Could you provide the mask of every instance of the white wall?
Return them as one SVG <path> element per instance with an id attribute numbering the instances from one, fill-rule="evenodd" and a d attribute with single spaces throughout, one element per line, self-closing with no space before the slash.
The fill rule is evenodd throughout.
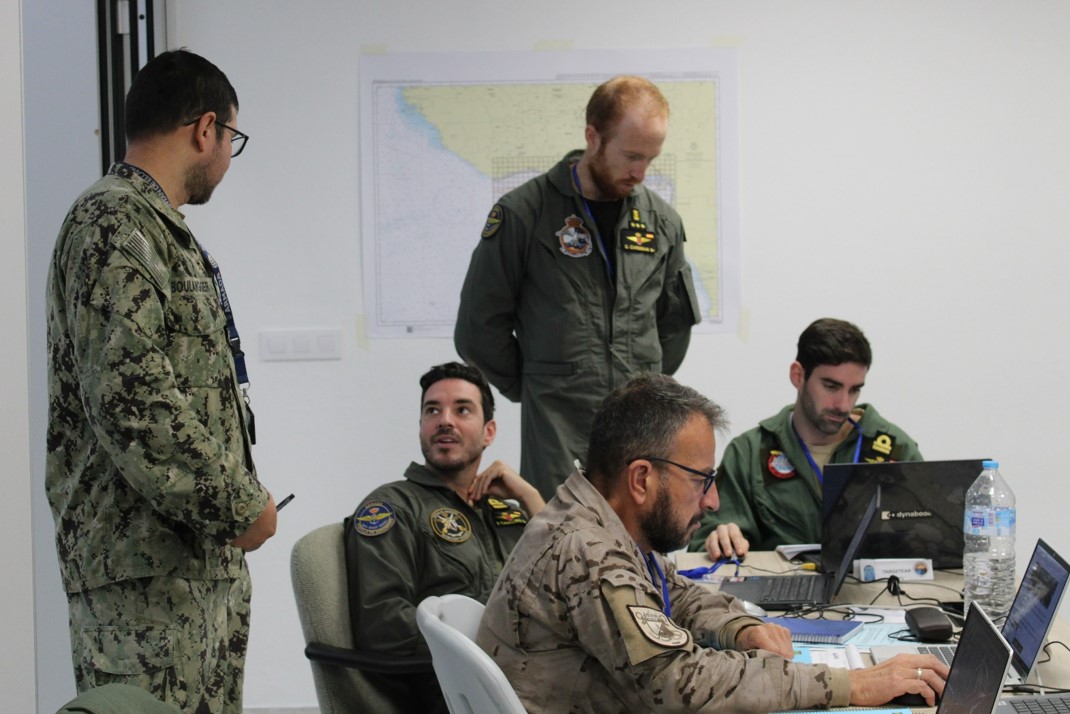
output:
<path id="1" fill-rule="evenodd" d="M 30 712 L 35 704 L 34 668 L 35 646 L 32 613 L 34 597 L 31 518 L 30 433 L 26 418 L 30 396 L 27 384 L 27 310 L 25 178 L 23 144 L 22 41 L 19 3 L 0 3 L 0 155 L 4 156 L 6 169 L 0 177 L 0 225 L 5 226 L 0 236 L 0 321 L 6 333 L 0 343 L 0 431 L 4 441 L 4 516 L 0 521 L 0 537 L 4 544 L 0 557 L 0 600 L 8 614 L 5 622 L 2 653 L 0 657 L 0 691 L 4 691 L 4 706 L 7 711 Z"/>
<path id="2" fill-rule="evenodd" d="M 798 333 L 815 317 L 830 315 L 857 321 L 872 340 L 876 358 L 864 397 L 911 432 L 928 458 L 997 456 L 1019 499 L 1019 557 L 1024 559 L 1039 534 L 1070 554 L 1070 534 L 1052 526 L 1062 515 L 1058 479 L 1068 386 L 1058 377 L 1064 340 L 1059 327 L 1068 292 L 1060 277 L 1068 257 L 1070 174 L 1070 48 L 1064 40 L 1070 6 L 1058 0 L 1014 4 L 991 0 L 762 1 L 684 0 L 656 5 L 630 0 L 607 5 L 549 0 L 529 7 L 513 3 L 320 0 L 300 4 L 279 0 L 173 0 L 173 40 L 209 57 L 227 72 L 241 96 L 240 127 L 253 137 L 208 206 L 188 209 L 189 225 L 221 261 L 240 327 L 252 354 L 251 372 L 260 443 L 254 451 L 261 475 L 277 495 L 298 494 L 281 516 L 278 537 L 250 558 L 255 583 L 253 633 L 246 682 L 246 706 L 299 706 L 315 702 L 288 578 L 289 547 L 304 531 L 343 518 L 374 485 L 398 478 L 407 461 L 419 458 L 416 436 L 419 373 L 456 355 L 449 340 L 369 340 L 362 333 L 357 78 L 362 51 L 439 51 L 734 46 L 739 52 L 743 318 L 736 334 L 697 336 L 678 378 L 722 402 L 739 433 L 793 398 L 786 374 Z M 346 357 L 338 363 L 263 363 L 256 359 L 255 335 L 262 329 L 339 326 L 346 337 Z M 492 456 L 518 461 L 518 409 L 503 408 Z M 51 666 L 68 667 L 60 652 Z"/>

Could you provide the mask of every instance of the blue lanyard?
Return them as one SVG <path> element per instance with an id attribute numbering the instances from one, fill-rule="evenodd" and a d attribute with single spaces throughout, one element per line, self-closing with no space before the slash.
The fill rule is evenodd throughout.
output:
<path id="1" fill-rule="evenodd" d="M 578 194 L 585 208 L 587 214 L 591 222 L 595 237 L 597 238 L 599 251 L 611 282 L 615 282 L 615 276 L 613 267 L 608 258 L 604 242 L 592 211 L 586 198 L 583 194 L 577 168 L 578 162 L 571 165 L 572 174 Z"/>
<path id="2" fill-rule="evenodd" d="M 671 618 L 671 605 L 667 582 L 663 571 L 656 559 L 653 553 L 648 553 L 645 557 L 647 565 L 653 584 L 657 587 L 660 582 L 664 605 L 663 611 L 666 616 Z"/>
<path id="3" fill-rule="evenodd" d="M 818 476 L 819 483 L 823 484 L 823 471 L 818 466 L 804 440 L 795 432 L 796 438 L 814 472 Z M 849 417 L 846 417 L 848 421 L 858 433 L 853 459 L 851 463 L 858 463 L 860 456 L 863 439 L 863 433 L 858 423 Z M 795 431 L 793 423 L 791 428 Z"/>
<path id="4" fill-rule="evenodd" d="M 248 387 L 249 383 L 244 353 L 241 348 L 240 337 L 237 330 L 233 314 L 218 264 L 212 256 L 198 243 L 198 247 L 202 253 L 206 266 L 210 271 L 219 291 L 221 306 L 225 315 L 229 343 L 233 356 L 239 384 L 244 389 Z"/>
<path id="5" fill-rule="evenodd" d="M 690 579 L 701 579 L 703 575 L 715 573 L 719 568 L 727 563 L 734 563 L 735 567 L 734 576 L 738 576 L 742 561 L 738 558 L 732 558 L 730 559 L 721 559 L 708 566 L 702 566 L 690 569 L 682 570 L 677 570 L 677 574 Z"/>

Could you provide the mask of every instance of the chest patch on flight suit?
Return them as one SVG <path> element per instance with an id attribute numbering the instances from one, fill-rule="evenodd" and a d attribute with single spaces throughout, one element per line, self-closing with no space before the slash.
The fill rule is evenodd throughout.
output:
<path id="1" fill-rule="evenodd" d="M 887 433 L 883 432 L 879 432 L 871 439 L 865 439 L 860 459 L 865 462 L 873 463 L 892 462 L 891 454 L 896 445 L 894 437 Z"/>
<path id="2" fill-rule="evenodd" d="M 585 257 L 591 254 L 593 247 L 591 236 L 588 230 L 584 227 L 582 219 L 572 213 L 565 221 L 564 227 L 555 233 L 559 240 L 560 251 L 567 256 L 575 258 Z"/>
<path id="3" fill-rule="evenodd" d="M 495 235 L 501 226 L 503 219 L 503 212 L 499 204 L 495 204 L 492 208 L 489 214 L 481 235 L 482 239 L 488 239 Z"/>
<path id="4" fill-rule="evenodd" d="M 656 253 L 656 235 L 648 229 L 644 221 L 642 221 L 638 209 L 632 209 L 628 224 L 620 231 L 622 250 L 650 254 Z"/>
<path id="5" fill-rule="evenodd" d="M 358 511 L 353 519 L 353 528 L 362 536 L 376 536 L 384 534 L 396 524 L 396 515 L 391 505 L 381 501 L 367 501 Z"/>
<path id="6" fill-rule="evenodd" d="M 652 643 L 665 647 L 682 647 L 689 643 L 690 637 L 688 632 L 674 623 L 662 612 L 656 609 L 647 607 L 630 605 L 628 610 L 638 627 L 640 632 Z"/>
<path id="7" fill-rule="evenodd" d="M 796 471 L 793 465 L 785 454 L 776 450 L 771 450 L 767 462 L 767 467 L 771 475 L 779 479 L 787 479 L 796 476 Z"/>
<path id="8" fill-rule="evenodd" d="M 517 525 L 523 525 L 527 523 L 527 518 L 523 512 L 496 498 L 489 497 L 486 502 L 492 511 L 495 526 L 499 527 Z"/>
<path id="9" fill-rule="evenodd" d="M 472 527 L 466 516 L 456 509 L 448 508 L 438 508 L 430 514 L 430 525 L 436 536 L 448 542 L 455 543 L 462 543 L 470 539 L 472 534 Z"/>

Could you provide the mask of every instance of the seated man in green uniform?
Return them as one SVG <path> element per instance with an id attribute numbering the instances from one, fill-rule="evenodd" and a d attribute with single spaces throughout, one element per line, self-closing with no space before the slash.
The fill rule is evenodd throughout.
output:
<path id="1" fill-rule="evenodd" d="M 916 443 L 904 431 L 880 416 L 872 405 L 857 403 L 873 358 L 869 342 L 857 326 L 842 320 L 823 318 L 812 323 L 799 337 L 797 355 L 789 370 L 789 379 L 798 392 L 796 402 L 728 443 L 719 472 L 718 485 L 724 497 L 722 509 L 707 514 L 690 544 L 691 551 L 705 548 L 711 559 L 745 555 L 752 545 L 759 550 L 770 550 L 781 544 L 814 543 L 821 542 L 822 470 L 829 463 L 842 463 L 923 460 Z"/>
<path id="2" fill-rule="evenodd" d="M 454 362 L 434 367 L 421 378 L 420 445 L 425 458 L 424 466 L 412 462 L 404 473 L 404 479 L 375 488 L 346 522 L 345 537 L 350 610 L 355 644 L 360 649 L 396 654 L 429 654 L 416 622 L 416 607 L 425 596 L 461 593 L 485 602 L 506 559 L 522 533 L 527 520 L 545 505 L 537 489 L 499 460 L 483 471 L 478 470 L 483 452 L 493 442 L 496 431 L 493 397 L 488 383 L 478 368 Z M 372 684 L 398 705 L 398 711 L 447 712 L 434 672 L 421 675 L 397 676 L 365 675 Z M 523 509 L 518 509 L 504 499 L 516 499 Z"/>

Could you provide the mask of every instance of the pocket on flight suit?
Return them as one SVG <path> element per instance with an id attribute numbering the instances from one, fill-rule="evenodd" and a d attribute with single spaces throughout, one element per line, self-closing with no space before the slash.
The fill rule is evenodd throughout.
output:
<path id="1" fill-rule="evenodd" d="M 81 658 L 87 671 L 92 671 L 96 686 L 116 682 L 134 685 L 147 690 L 160 697 L 165 696 L 173 685 L 175 660 L 175 639 L 177 635 L 174 628 L 156 625 L 129 625 L 84 628 L 81 633 Z"/>

